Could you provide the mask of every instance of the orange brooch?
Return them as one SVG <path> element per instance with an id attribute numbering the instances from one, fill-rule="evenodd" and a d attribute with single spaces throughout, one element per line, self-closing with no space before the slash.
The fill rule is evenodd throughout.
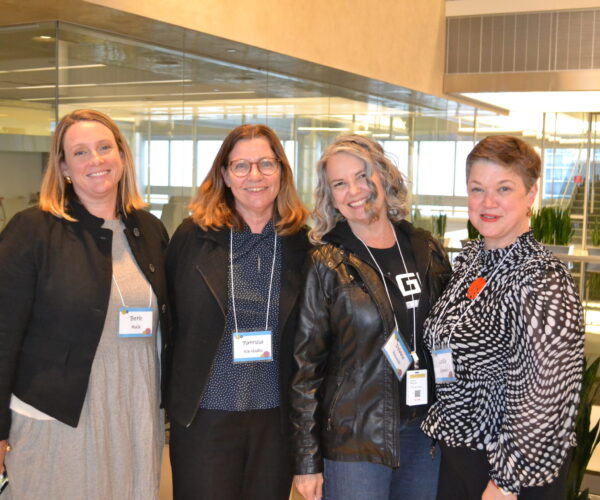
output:
<path id="1" fill-rule="evenodd" d="M 467 291 L 466 295 L 469 299 L 474 300 L 479 294 L 486 284 L 486 279 L 483 277 L 477 277 L 470 285 Z"/>

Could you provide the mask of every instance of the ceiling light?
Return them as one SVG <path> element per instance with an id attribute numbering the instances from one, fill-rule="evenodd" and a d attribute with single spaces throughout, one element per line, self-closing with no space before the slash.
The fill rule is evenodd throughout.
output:
<path id="1" fill-rule="evenodd" d="M 100 67 L 104 67 L 107 65 L 101 64 L 88 64 L 86 65 L 82 65 L 62 66 L 58 67 L 54 66 L 43 67 L 33 68 L 15 69 L 9 70 L 0 70 L 0 74 L 11 73 L 33 72 L 44 71 L 67 70 L 76 69 L 84 69 Z"/>
<path id="2" fill-rule="evenodd" d="M 38 35 L 40 36 L 36 36 L 32 37 L 32 40 L 39 42 L 44 42 L 46 43 L 55 41 L 55 38 L 51 36 L 47 35 Z"/>
<path id="3" fill-rule="evenodd" d="M 183 80 L 162 80 L 144 81 L 122 82 L 89 83 L 75 84 L 60 84 L 58 88 L 72 88 L 87 87 L 110 86 L 133 85 L 151 84 L 170 83 L 183 83 L 190 82 L 193 80 L 187 79 Z M 38 89 L 54 88 L 57 86 L 53 84 L 51 85 L 43 85 L 23 86 L 15 87 L 15 89 L 23 90 Z"/>
<path id="4" fill-rule="evenodd" d="M 349 128 L 339 127 L 298 127 L 297 131 L 330 131 L 334 132 L 343 131 L 350 131 L 350 129 Z"/>
<path id="5" fill-rule="evenodd" d="M 113 95 L 115 94 L 107 95 L 81 96 L 71 96 L 59 97 L 59 101 L 74 100 L 85 100 L 92 101 L 95 99 L 120 98 L 135 98 L 158 97 L 170 97 L 174 96 L 181 97 L 185 97 L 199 95 L 203 95 L 207 96 L 216 94 L 220 95 L 229 94 L 254 94 L 254 91 L 241 91 L 237 92 L 233 91 L 227 92 L 207 92 L 183 93 L 179 92 L 175 93 L 156 93 L 142 94 L 138 93 L 134 94 Z M 55 100 L 55 97 L 43 97 L 39 98 L 23 98 L 22 101 L 50 101 Z"/>

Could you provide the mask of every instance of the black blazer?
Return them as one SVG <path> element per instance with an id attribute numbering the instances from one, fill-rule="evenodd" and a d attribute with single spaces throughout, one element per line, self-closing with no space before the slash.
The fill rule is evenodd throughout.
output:
<path id="1" fill-rule="evenodd" d="M 195 417 L 219 345 L 223 336 L 228 301 L 227 293 L 229 238 L 229 230 L 204 231 L 188 217 L 179 227 L 173 235 L 167 254 L 167 274 L 169 294 L 173 313 L 173 355 L 166 400 L 166 408 L 170 419 L 181 425 L 189 425 Z M 289 381 L 291 376 L 293 340 L 297 323 L 298 299 L 302 284 L 301 272 L 309 247 L 306 231 L 302 230 L 298 234 L 282 237 L 282 256 L 283 260 L 279 320 L 281 340 L 280 379 L 282 410 L 282 426 L 287 426 L 287 406 Z"/>
<path id="2" fill-rule="evenodd" d="M 90 214 L 78 202 L 71 202 L 69 212 L 78 222 L 71 222 L 35 208 L 28 209 L 14 216 L 0 235 L 0 440 L 9 437 L 11 393 L 43 412 L 73 427 L 77 426 L 86 394 L 91 367 L 103 328 L 110 295 L 112 271 L 112 230 L 100 228 L 104 221 Z M 138 210 L 123 217 L 126 237 L 136 261 L 151 285 L 158 299 L 163 346 L 162 360 L 168 358 L 167 347 L 170 341 L 164 260 L 168 237 L 162 223 L 148 212 Z"/>

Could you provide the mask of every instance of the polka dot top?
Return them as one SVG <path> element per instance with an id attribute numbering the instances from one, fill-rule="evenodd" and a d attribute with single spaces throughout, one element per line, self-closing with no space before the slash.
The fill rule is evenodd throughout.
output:
<path id="1" fill-rule="evenodd" d="M 224 333 L 215 357 L 209 378 L 200 404 L 200 408 L 234 411 L 275 408 L 280 405 L 279 369 L 280 347 L 278 325 L 282 264 L 281 239 L 278 240 L 269 311 L 268 327 L 272 332 L 273 361 L 265 362 L 233 363 L 233 351 L 232 334 L 235 329 L 232 296 L 230 268 L 227 281 L 228 293 L 228 306 Z M 254 234 L 246 225 L 243 232 L 233 231 L 233 263 L 235 302 L 237 321 L 239 331 L 250 331 L 265 330 L 267 303 L 273 260 L 275 230 L 270 221 L 260 234 Z"/>
<path id="2" fill-rule="evenodd" d="M 515 243 L 503 249 L 485 250 L 482 241 L 471 242 L 456 259 L 452 279 L 425 324 L 425 342 L 429 349 L 451 346 L 457 382 L 436 385 L 437 401 L 433 404 L 422 426 L 425 433 L 449 446 L 485 450 L 491 467 L 490 477 L 501 487 L 518 495 L 520 488 L 547 484 L 556 477 L 570 447 L 575 445 L 574 428 L 577 413 L 582 374 L 583 350 L 583 325 L 581 305 L 571 277 L 563 264 L 552 255 L 527 232 L 520 236 Z M 469 285 L 481 275 L 489 282 L 474 302 L 465 295 Z"/>

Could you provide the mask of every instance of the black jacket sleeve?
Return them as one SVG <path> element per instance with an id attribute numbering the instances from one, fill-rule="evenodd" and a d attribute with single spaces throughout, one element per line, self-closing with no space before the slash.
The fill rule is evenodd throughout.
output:
<path id="1" fill-rule="evenodd" d="M 36 254 L 37 238 L 32 225 L 22 213 L 14 216 L 0 235 L 0 441 L 8 438 L 10 423 L 10 401 L 18 357 L 31 313 L 33 307 L 35 286 L 37 277 Z"/>

